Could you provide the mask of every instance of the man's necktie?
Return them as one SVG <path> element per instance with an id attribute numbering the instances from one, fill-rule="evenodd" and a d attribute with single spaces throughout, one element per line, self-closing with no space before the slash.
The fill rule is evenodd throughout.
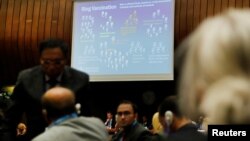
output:
<path id="1" fill-rule="evenodd" d="M 121 141 L 126 141 L 126 138 L 125 133 L 123 133 Z"/>

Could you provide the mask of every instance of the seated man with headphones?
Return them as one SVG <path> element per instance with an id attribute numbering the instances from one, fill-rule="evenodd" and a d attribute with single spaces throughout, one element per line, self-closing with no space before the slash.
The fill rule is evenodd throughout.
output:
<path id="1" fill-rule="evenodd" d="M 188 118 L 182 115 L 178 109 L 177 100 L 176 96 L 170 96 L 166 98 L 165 98 L 163 102 L 159 105 L 159 120 L 163 127 L 164 133 L 164 135 L 162 135 L 166 137 L 160 137 L 160 140 L 175 141 L 205 141 L 207 140 L 206 135 L 201 133 L 197 131 L 197 129 L 196 125 L 192 123 L 192 121 Z M 163 136 L 161 135 L 160 135 L 158 136 Z"/>

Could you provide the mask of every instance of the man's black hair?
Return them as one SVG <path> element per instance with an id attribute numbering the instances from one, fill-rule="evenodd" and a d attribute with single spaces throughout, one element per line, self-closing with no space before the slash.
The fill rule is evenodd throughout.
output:
<path id="1" fill-rule="evenodd" d="M 39 46 L 39 50 L 40 56 L 44 50 L 48 48 L 60 48 L 62 51 L 65 57 L 67 57 L 68 53 L 68 47 L 67 43 L 60 39 L 47 39 L 49 40 L 42 41 Z"/>
<path id="2" fill-rule="evenodd" d="M 134 113 L 138 113 L 138 108 L 136 104 L 131 101 L 127 100 L 122 100 L 119 104 L 119 105 L 124 104 L 130 104 L 132 106 Z"/>
<path id="3" fill-rule="evenodd" d="M 170 111 L 174 114 L 179 117 L 183 116 L 182 115 L 180 111 L 178 106 L 177 97 L 175 96 L 168 96 L 170 97 L 166 97 L 163 102 L 159 105 L 159 110 L 158 108 L 159 112 L 159 116 L 165 116 L 165 112 L 168 111 Z"/>

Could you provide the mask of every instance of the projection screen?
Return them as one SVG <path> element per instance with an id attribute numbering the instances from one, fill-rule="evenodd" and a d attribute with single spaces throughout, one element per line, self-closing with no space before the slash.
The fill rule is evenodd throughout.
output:
<path id="1" fill-rule="evenodd" d="M 173 58 L 174 26 L 174 0 L 93 0 L 87 0 L 83 1 L 79 0 L 75 0 L 73 6 L 73 21 L 71 66 L 90 75 L 90 81 L 133 81 L 156 80 L 173 80 Z"/>

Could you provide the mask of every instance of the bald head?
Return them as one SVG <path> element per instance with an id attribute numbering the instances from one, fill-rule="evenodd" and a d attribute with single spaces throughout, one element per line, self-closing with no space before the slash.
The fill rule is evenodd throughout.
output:
<path id="1" fill-rule="evenodd" d="M 71 114 L 69 113 L 75 112 L 75 96 L 73 92 L 69 89 L 62 87 L 55 87 L 46 91 L 42 98 L 42 104 L 43 106 L 47 111 L 48 116 L 52 118 L 56 118 L 66 114 Z"/>

